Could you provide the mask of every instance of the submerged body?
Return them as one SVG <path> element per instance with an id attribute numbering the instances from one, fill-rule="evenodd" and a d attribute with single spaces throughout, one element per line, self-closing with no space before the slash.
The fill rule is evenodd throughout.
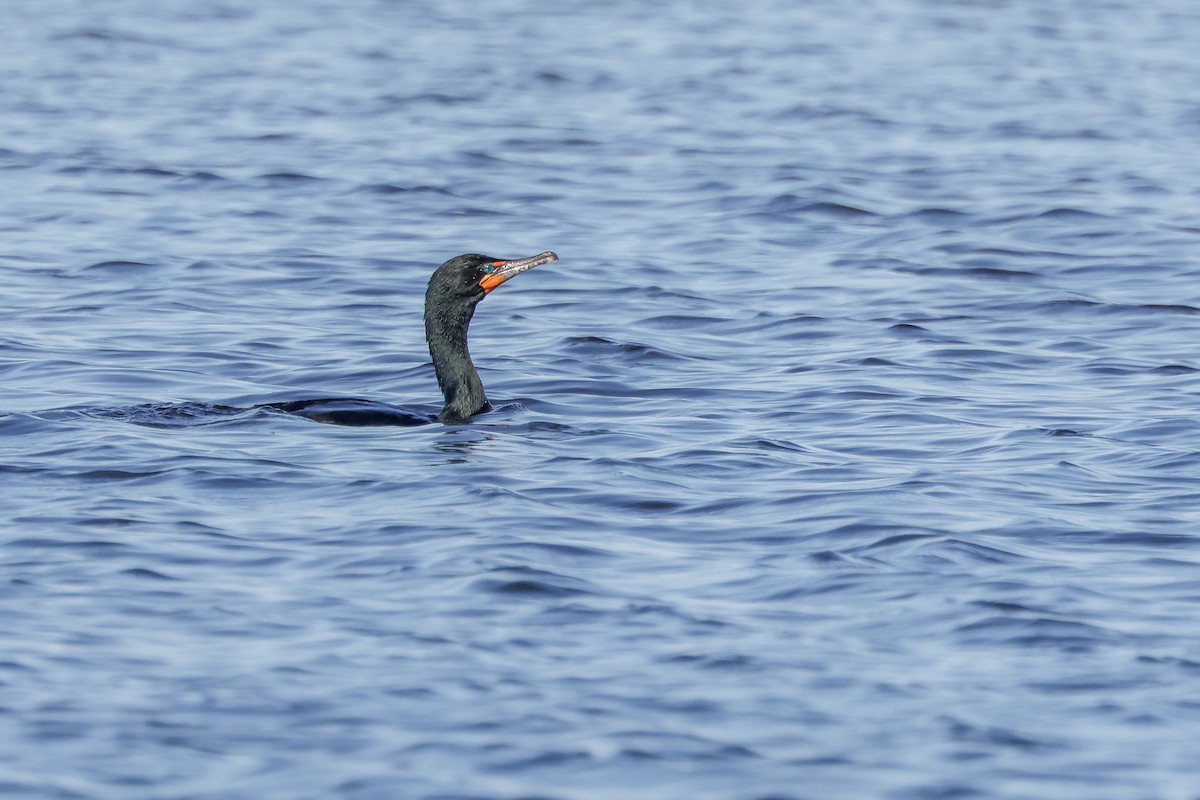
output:
<path id="1" fill-rule="evenodd" d="M 547 251 L 531 257 L 507 260 L 474 254 L 463 254 L 447 261 L 435 270 L 429 281 L 426 292 L 424 317 L 426 337 L 438 384 L 445 404 L 435 420 L 447 424 L 462 424 L 489 407 L 485 391 L 468 349 L 468 330 L 476 305 L 496 287 L 520 273 L 539 265 L 558 260 L 555 253 Z M 265 404 L 264 408 L 300 415 L 316 421 L 334 424 L 366 426 L 383 425 L 409 426 L 425 424 L 435 421 L 429 415 L 368 400 L 332 398 Z"/>
<path id="2" fill-rule="evenodd" d="M 429 424 L 437 420 L 433 415 L 393 406 L 377 401 L 355 398 L 332 398 L 270 403 L 255 407 L 302 416 L 315 421 L 329 424 L 364 427 L 371 426 L 398 426 L 407 427 Z"/>

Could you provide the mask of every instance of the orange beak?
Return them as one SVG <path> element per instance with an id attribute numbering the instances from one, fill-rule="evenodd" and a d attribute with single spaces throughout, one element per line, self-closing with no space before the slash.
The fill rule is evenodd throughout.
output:
<path id="1" fill-rule="evenodd" d="M 509 279 L 533 267 L 558 260 L 557 254 L 547 251 L 531 257 L 509 260 L 496 260 L 489 263 L 493 271 L 484 275 L 479 282 L 479 286 L 488 293 Z"/>

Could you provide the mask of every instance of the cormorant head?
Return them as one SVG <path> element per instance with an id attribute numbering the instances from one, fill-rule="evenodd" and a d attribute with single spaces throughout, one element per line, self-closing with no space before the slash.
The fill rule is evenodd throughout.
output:
<path id="1" fill-rule="evenodd" d="M 499 285 L 520 273 L 539 265 L 557 260 L 556 254 L 547 251 L 531 257 L 515 259 L 502 259 L 476 254 L 464 254 L 446 261 L 434 273 L 430 280 L 429 290 L 446 300 L 465 301 L 476 303 Z"/>

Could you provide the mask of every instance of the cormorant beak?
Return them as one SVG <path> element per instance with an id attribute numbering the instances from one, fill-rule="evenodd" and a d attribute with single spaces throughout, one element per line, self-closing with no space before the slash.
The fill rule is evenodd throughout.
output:
<path id="1" fill-rule="evenodd" d="M 484 275 L 478 285 L 484 290 L 485 294 L 491 291 L 509 279 L 533 267 L 558 260 L 557 254 L 547 251 L 531 257 L 509 260 L 496 260 L 489 262 L 489 266 L 493 268 L 493 271 Z"/>

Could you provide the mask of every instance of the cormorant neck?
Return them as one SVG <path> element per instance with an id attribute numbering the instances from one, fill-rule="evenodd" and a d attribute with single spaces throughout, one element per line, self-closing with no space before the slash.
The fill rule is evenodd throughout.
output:
<path id="1" fill-rule="evenodd" d="M 470 356 L 467 343 L 467 330 L 474 312 L 475 302 L 448 306 L 439 304 L 433 307 L 427 306 L 425 315 L 426 335 L 438 383 L 445 399 L 445 404 L 437 419 L 444 423 L 458 423 L 465 422 L 488 407 L 488 403 L 481 380 Z"/>

